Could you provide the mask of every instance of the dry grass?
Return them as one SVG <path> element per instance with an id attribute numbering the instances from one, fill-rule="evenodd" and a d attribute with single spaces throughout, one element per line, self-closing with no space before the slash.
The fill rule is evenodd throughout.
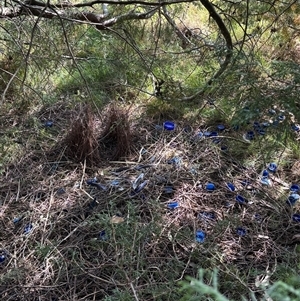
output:
<path id="1" fill-rule="evenodd" d="M 145 120 L 139 126 L 139 132 L 144 138 L 136 141 L 129 162 L 114 163 L 102 160 L 101 169 L 95 169 L 87 165 L 64 160 L 64 146 L 54 159 L 47 154 L 48 140 L 41 141 L 33 149 L 30 143 L 27 156 L 6 168 L 0 190 L 2 199 L 1 214 L 1 228 L 0 249 L 6 253 L 7 260 L 0 265 L 0 292 L 3 300 L 105 300 L 163 300 L 180 300 L 174 284 L 188 275 L 196 276 L 199 267 L 208 268 L 218 267 L 223 274 L 221 289 L 228 296 L 235 297 L 242 292 L 246 295 L 249 288 L 259 294 L 262 289 L 255 286 L 255 274 L 264 275 L 275 270 L 278 263 L 296 262 L 293 253 L 293 236 L 299 232 L 298 224 L 291 222 L 291 213 L 298 211 L 298 206 L 292 209 L 285 205 L 285 199 L 288 194 L 276 180 L 270 189 L 260 185 L 256 168 L 244 165 L 238 159 L 230 156 L 230 147 L 227 153 L 220 151 L 220 145 L 213 143 L 211 139 L 195 140 L 194 136 L 198 129 L 191 127 L 191 132 L 185 132 L 179 121 L 174 132 L 163 131 Z M 112 158 L 122 157 L 130 151 L 129 123 L 125 113 L 114 108 L 110 109 L 101 141 L 111 150 Z M 86 145 L 75 157 L 85 159 L 93 150 L 97 139 L 92 136 L 88 139 L 74 130 L 75 143 Z M 76 128 L 84 131 L 93 126 L 90 110 L 85 107 L 81 112 Z M 147 185 L 140 192 L 134 193 L 132 184 L 142 172 Z M 206 241 L 202 244 L 195 243 L 195 232 L 200 229 L 207 233 Z M 99 189 L 87 185 L 86 180 L 95 177 L 107 190 Z M 236 194 L 241 194 L 250 201 L 246 206 L 238 205 L 235 200 Z M 216 190 L 210 194 L 204 187 L 207 182 L 215 182 Z M 237 235 L 236 228 L 241 226 L 248 230 L 244 238 Z M 253 189 L 249 190 L 239 183 L 245 179 L 251 181 Z M 213 212 L 216 219 L 202 218 L 200 212 Z M 238 190 L 230 193 L 226 187 L 227 182 L 233 182 Z M 179 208 L 172 210 L 167 208 L 168 203 L 177 201 Z M 61 137 L 66 124 L 61 124 L 62 128 L 52 134 Z M 232 132 L 224 132 L 223 143 L 228 142 Z M 33 229 L 26 235 L 23 228 L 32 223 Z M 173 193 L 165 193 L 165 186 L 173 186 Z M 233 282 L 238 289 L 230 290 L 226 286 Z M 18 222 L 12 222 L 17 217 L 22 219 Z M 237 146 L 238 141 L 234 141 L 232 148 Z M 100 237 L 103 230 L 107 234 Z M 123 219 L 112 218 L 117 215 Z"/>

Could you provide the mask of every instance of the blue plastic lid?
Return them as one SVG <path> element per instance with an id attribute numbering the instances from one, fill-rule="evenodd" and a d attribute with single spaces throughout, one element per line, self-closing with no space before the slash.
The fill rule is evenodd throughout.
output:
<path id="1" fill-rule="evenodd" d="M 274 115 L 276 114 L 276 110 L 272 109 L 270 109 L 268 110 L 269 114 Z"/>
<path id="2" fill-rule="evenodd" d="M 247 232 L 247 230 L 246 229 L 242 227 L 238 227 L 236 230 L 237 235 L 241 236 L 245 236 Z"/>
<path id="3" fill-rule="evenodd" d="M 268 170 L 263 170 L 262 175 L 263 177 L 267 177 L 269 174 Z"/>
<path id="4" fill-rule="evenodd" d="M 211 191 L 215 190 L 215 185 L 212 183 L 207 183 L 206 188 L 206 190 Z"/>
<path id="5" fill-rule="evenodd" d="M 300 222 L 300 214 L 293 214 L 292 219 L 292 220 L 296 222 Z"/>
<path id="6" fill-rule="evenodd" d="M 27 224 L 24 228 L 24 232 L 25 234 L 29 234 L 33 228 L 33 225 L 31 224 Z"/>
<path id="7" fill-rule="evenodd" d="M 214 137 L 218 136 L 218 132 L 214 131 L 210 133 L 210 137 Z"/>
<path id="8" fill-rule="evenodd" d="M 262 177 L 260 181 L 262 184 L 267 186 L 271 186 L 271 180 L 266 176 L 264 177 Z"/>
<path id="9" fill-rule="evenodd" d="M 241 195 L 237 195 L 236 197 L 236 201 L 241 204 L 243 204 L 247 203 L 247 200 L 243 197 Z"/>
<path id="10" fill-rule="evenodd" d="M 172 202 L 167 205 L 168 209 L 172 209 L 172 210 L 179 207 L 179 206 L 178 202 Z"/>
<path id="11" fill-rule="evenodd" d="M 292 184 L 290 188 L 290 191 L 294 192 L 298 192 L 300 188 L 298 184 Z"/>
<path id="12" fill-rule="evenodd" d="M 268 167 L 268 170 L 272 172 L 276 172 L 277 168 L 277 164 L 273 162 L 274 163 L 270 163 Z"/>
<path id="13" fill-rule="evenodd" d="M 282 121 L 286 118 L 285 117 L 284 115 L 280 115 L 276 118 L 280 121 Z"/>
<path id="14" fill-rule="evenodd" d="M 216 217 L 214 212 L 208 212 L 203 211 L 201 212 L 200 212 L 198 217 L 200 218 L 198 219 L 204 218 L 202 219 L 207 219 L 214 220 Z"/>
<path id="15" fill-rule="evenodd" d="M 195 238 L 198 243 L 203 243 L 205 239 L 206 235 L 205 232 L 201 231 L 202 230 L 197 230 L 196 233 Z"/>
<path id="16" fill-rule="evenodd" d="M 219 124 L 217 127 L 217 128 L 219 131 L 223 131 L 225 128 L 226 127 L 222 124 Z"/>
<path id="17" fill-rule="evenodd" d="M 174 130 L 175 129 L 175 125 L 174 122 L 170 121 L 165 121 L 163 124 L 164 129 L 170 131 Z"/>
<path id="18" fill-rule="evenodd" d="M 269 127 L 270 125 L 270 123 L 268 122 L 263 122 L 262 121 L 261 126 L 265 127 Z"/>
<path id="19" fill-rule="evenodd" d="M 292 206 L 299 200 L 300 196 L 297 194 L 292 194 L 287 198 L 289 199 L 285 202 L 289 205 Z"/>
<path id="20" fill-rule="evenodd" d="M 206 131 L 203 133 L 205 137 L 210 137 L 211 136 L 211 132 L 210 131 Z"/>
<path id="21" fill-rule="evenodd" d="M 229 190 L 233 192 L 234 190 L 235 192 L 235 186 L 231 183 L 227 183 L 226 185 Z"/>
<path id="22" fill-rule="evenodd" d="M 292 130 L 297 132 L 300 131 L 300 126 L 296 124 L 292 124 L 291 126 Z"/>
<path id="23" fill-rule="evenodd" d="M 0 257 L 0 263 L 3 263 L 6 259 L 6 258 L 5 254 L 1 254 Z"/>

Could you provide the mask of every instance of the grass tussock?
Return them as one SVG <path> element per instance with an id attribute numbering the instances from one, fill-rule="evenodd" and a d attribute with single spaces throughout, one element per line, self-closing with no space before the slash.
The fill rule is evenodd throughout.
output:
<path id="1" fill-rule="evenodd" d="M 117 160 L 123 158 L 129 154 L 131 149 L 132 136 L 129 117 L 129 112 L 123 109 L 117 108 L 114 104 L 109 107 L 104 123 L 104 129 L 101 136 L 100 141 L 101 153 L 105 154 L 109 159 L 113 160 Z"/>
<path id="2" fill-rule="evenodd" d="M 94 115 L 89 105 L 85 105 L 80 108 L 78 116 L 74 121 L 71 126 L 71 128 L 65 139 L 66 147 L 66 153 L 69 158 L 76 162 L 81 162 L 85 160 L 89 164 L 99 162 L 100 158 L 98 148 L 97 135 L 95 119 Z"/>

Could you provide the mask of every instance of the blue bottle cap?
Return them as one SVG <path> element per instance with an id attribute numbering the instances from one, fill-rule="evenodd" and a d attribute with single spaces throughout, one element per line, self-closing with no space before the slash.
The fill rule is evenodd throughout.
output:
<path id="1" fill-rule="evenodd" d="M 292 216 L 292 220 L 296 222 L 300 222 L 300 214 L 293 214 Z"/>
<path id="2" fill-rule="evenodd" d="M 203 133 L 205 137 L 210 137 L 211 136 L 211 132 L 210 131 L 206 131 Z"/>
<path id="3" fill-rule="evenodd" d="M 53 126 L 54 122 L 50 120 L 49 120 L 45 122 L 44 125 L 45 127 L 50 128 Z"/>
<path id="4" fill-rule="evenodd" d="M 263 170 L 262 175 L 263 177 L 267 177 L 269 174 L 270 173 L 266 170 Z"/>
<path id="5" fill-rule="evenodd" d="M 247 232 L 245 228 L 241 227 L 238 227 L 236 230 L 237 235 L 241 236 L 245 236 Z"/>
<path id="6" fill-rule="evenodd" d="M 215 131 L 214 131 L 210 133 L 210 137 L 214 137 L 218 136 L 218 133 Z"/>
<path id="7" fill-rule="evenodd" d="M 270 115 L 275 115 L 276 114 L 276 110 L 272 109 L 269 109 L 268 112 Z"/>
<path id="8" fill-rule="evenodd" d="M 99 239 L 103 241 L 106 241 L 108 238 L 107 234 L 105 230 L 102 230 L 99 234 Z"/>
<path id="9" fill-rule="evenodd" d="M 214 191 L 215 189 L 215 185 L 212 183 L 207 183 L 206 188 L 206 190 L 210 191 Z"/>
<path id="10" fill-rule="evenodd" d="M 204 133 L 200 131 L 201 132 L 199 132 L 196 134 L 196 138 L 202 138 L 204 135 Z"/>
<path id="11" fill-rule="evenodd" d="M 241 204 L 243 204 L 247 203 L 247 200 L 243 197 L 241 195 L 237 195 L 236 197 L 236 201 Z"/>
<path id="12" fill-rule="evenodd" d="M 219 124 L 217 127 L 217 128 L 219 131 L 223 131 L 225 128 L 226 127 L 222 124 Z"/>
<path id="13" fill-rule="evenodd" d="M 291 126 L 292 130 L 297 132 L 300 131 L 300 126 L 296 124 L 292 124 Z"/>
<path id="14" fill-rule="evenodd" d="M 287 198 L 289 199 L 285 202 L 289 205 L 292 206 L 299 200 L 300 196 L 297 194 L 292 194 Z"/>
<path id="15" fill-rule="evenodd" d="M 234 190 L 235 192 L 235 187 L 232 183 L 228 183 L 226 184 L 228 189 L 233 192 Z"/>
<path id="16" fill-rule="evenodd" d="M 174 130 L 175 128 L 175 124 L 171 121 L 165 121 L 163 124 L 164 129 L 170 131 Z"/>
<path id="17" fill-rule="evenodd" d="M 168 204 L 167 207 L 169 209 L 173 209 L 171 210 L 178 208 L 179 206 L 178 202 L 172 202 Z"/>
<path id="18" fill-rule="evenodd" d="M 25 234 L 29 234 L 33 228 L 33 225 L 31 224 L 27 224 L 24 228 L 24 232 Z"/>
<path id="19" fill-rule="evenodd" d="M 300 188 L 299 185 L 295 184 L 292 184 L 290 188 L 290 191 L 294 192 L 298 192 Z"/>
<path id="20" fill-rule="evenodd" d="M 276 172 L 277 168 L 277 164 L 273 162 L 274 163 L 270 163 L 268 167 L 268 170 L 272 172 Z"/>
<path id="21" fill-rule="evenodd" d="M 201 231 L 202 230 L 197 230 L 196 233 L 195 238 L 198 243 L 203 243 L 205 239 L 206 235 L 205 232 Z"/>

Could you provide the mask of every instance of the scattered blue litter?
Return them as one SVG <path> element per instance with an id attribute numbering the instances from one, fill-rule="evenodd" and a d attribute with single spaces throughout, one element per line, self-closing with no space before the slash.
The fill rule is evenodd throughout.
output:
<path id="1" fill-rule="evenodd" d="M 289 196 L 287 201 L 286 202 L 288 205 L 293 206 L 300 198 L 299 194 L 294 193 Z"/>
<path id="2" fill-rule="evenodd" d="M 240 181 L 242 186 L 247 186 L 251 184 L 250 181 L 246 180 L 242 180 Z"/>
<path id="3" fill-rule="evenodd" d="M 24 218 L 22 217 L 17 217 L 13 219 L 13 223 L 16 224 L 19 222 Z"/>
<path id="4" fill-rule="evenodd" d="M 225 126 L 223 124 L 219 124 L 217 127 L 217 130 L 221 131 L 225 130 Z"/>
<path id="5" fill-rule="evenodd" d="M 175 190 L 173 186 L 169 185 L 167 187 L 166 185 L 163 189 L 163 193 L 167 194 L 171 194 L 175 192 Z"/>
<path id="6" fill-rule="evenodd" d="M 54 122 L 50 120 L 49 120 L 45 122 L 44 121 L 44 126 L 47 128 L 51 128 L 53 126 Z"/>
<path id="7" fill-rule="evenodd" d="M 218 136 L 218 132 L 214 131 L 210 133 L 210 137 L 214 137 Z"/>
<path id="8" fill-rule="evenodd" d="M 280 115 L 276 118 L 280 121 L 282 121 L 286 118 L 285 117 L 284 115 Z"/>
<path id="9" fill-rule="evenodd" d="M 27 224 L 24 228 L 24 232 L 25 234 L 29 234 L 32 230 L 33 229 L 33 225 L 31 224 Z"/>
<path id="10" fill-rule="evenodd" d="M 246 204 L 247 202 L 247 200 L 243 197 L 241 195 L 237 195 L 236 197 L 236 201 L 240 204 Z"/>
<path id="11" fill-rule="evenodd" d="M 247 232 L 245 228 L 241 227 L 238 227 L 236 230 L 237 235 L 241 236 L 245 236 Z"/>
<path id="12" fill-rule="evenodd" d="M 299 185 L 297 184 L 292 184 L 290 188 L 290 191 L 294 192 L 298 192 L 300 189 Z"/>
<path id="13" fill-rule="evenodd" d="M 264 177 L 268 177 L 269 173 L 268 170 L 264 169 L 266 170 L 263 170 L 262 175 Z"/>
<path id="14" fill-rule="evenodd" d="M 103 241 L 104 241 L 108 240 L 108 236 L 105 230 L 101 230 L 103 231 L 100 231 L 99 235 L 99 239 Z"/>
<path id="15" fill-rule="evenodd" d="M 140 184 L 134 191 L 134 193 L 138 194 L 136 193 L 138 193 L 145 188 L 149 181 L 147 180 L 146 180 Z"/>
<path id="16" fill-rule="evenodd" d="M 138 177 L 133 181 L 132 186 L 133 190 L 136 190 L 138 186 L 139 186 L 142 181 L 144 177 L 144 173 L 140 173 Z"/>
<path id="17" fill-rule="evenodd" d="M 203 231 L 199 230 L 197 230 L 196 233 L 195 237 L 196 241 L 196 242 L 201 243 L 203 243 L 205 239 L 206 235 Z"/>
<path id="18" fill-rule="evenodd" d="M 263 122 L 262 121 L 261 126 L 265 127 L 269 127 L 270 125 L 270 123 L 268 122 Z"/>
<path id="19" fill-rule="evenodd" d="M 120 184 L 120 180 L 115 179 L 111 181 L 110 184 L 112 187 L 118 187 Z"/>
<path id="20" fill-rule="evenodd" d="M 253 123 L 253 126 L 255 129 L 260 127 L 260 123 L 256 121 Z"/>
<path id="21" fill-rule="evenodd" d="M 276 172 L 277 168 L 277 164 L 273 162 L 274 163 L 270 163 L 268 167 L 268 170 L 271 172 Z"/>
<path id="22" fill-rule="evenodd" d="M 235 192 L 235 186 L 231 183 L 227 183 L 226 185 L 229 190 L 233 192 L 234 190 Z"/>
<path id="23" fill-rule="evenodd" d="M 175 129 L 175 125 L 174 122 L 170 121 L 165 121 L 163 124 L 164 129 L 170 131 L 174 130 Z"/>
<path id="24" fill-rule="evenodd" d="M 210 131 L 206 131 L 203 133 L 205 137 L 210 137 L 211 136 L 211 132 Z"/>
<path id="25" fill-rule="evenodd" d="M 172 203 L 168 203 L 167 208 L 172 210 L 178 208 L 179 206 L 178 202 L 170 202 Z"/>
<path id="26" fill-rule="evenodd" d="M 207 183 L 206 188 L 206 190 L 210 191 L 214 191 L 215 189 L 215 185 L 212 183 Z"/>
<path id="27" fill-rule="evenodd" d="M 261 184 L 268 186 L 271 186 L 271 181 L 267 176 L 263 176 L 260 180 Z"/>
<path id="28" fill-rule="evenodd" d="M 300 222 L 300 214 L 293 214 L 292 219 L 292 220 L 296 222 Z"/>
<path id="29" fill-rule="evenodd" d="M 269 109 L 268 112 L 270 115 L 275 115 L 276 114 L 276 110 L 272 109 Z"/>
<path id="30" fill-rule="evenodd" d="M 196 135 L 196 139 L 197 137 L 198 139 L 203 137 L 204 135 L 204 133 L 200 131 L 200 133 L 199 131 Z"/>
<path id="31" fill-rule="evenodd" d="M 221 145 L 220 149 L 221 147 L 221 151 L 225 151 L 224 152 L 228 150 L 228 146 L 226 145 Z"/>
<path id="32" fill-rule="evenodd" d="M 216 216 L 214 212 L 208 212 L 202 211 L 204 212 L 200 212 L 198 218 L 200 219 L 204 219 L 215 220 L 216 218 Z"/>
<path id="33" fill-rule="evenodd" d="M 296 124 L 292 124 L 291 126 L 292 130 L 297 132 L 300 131 L 300 126 Z"/>

